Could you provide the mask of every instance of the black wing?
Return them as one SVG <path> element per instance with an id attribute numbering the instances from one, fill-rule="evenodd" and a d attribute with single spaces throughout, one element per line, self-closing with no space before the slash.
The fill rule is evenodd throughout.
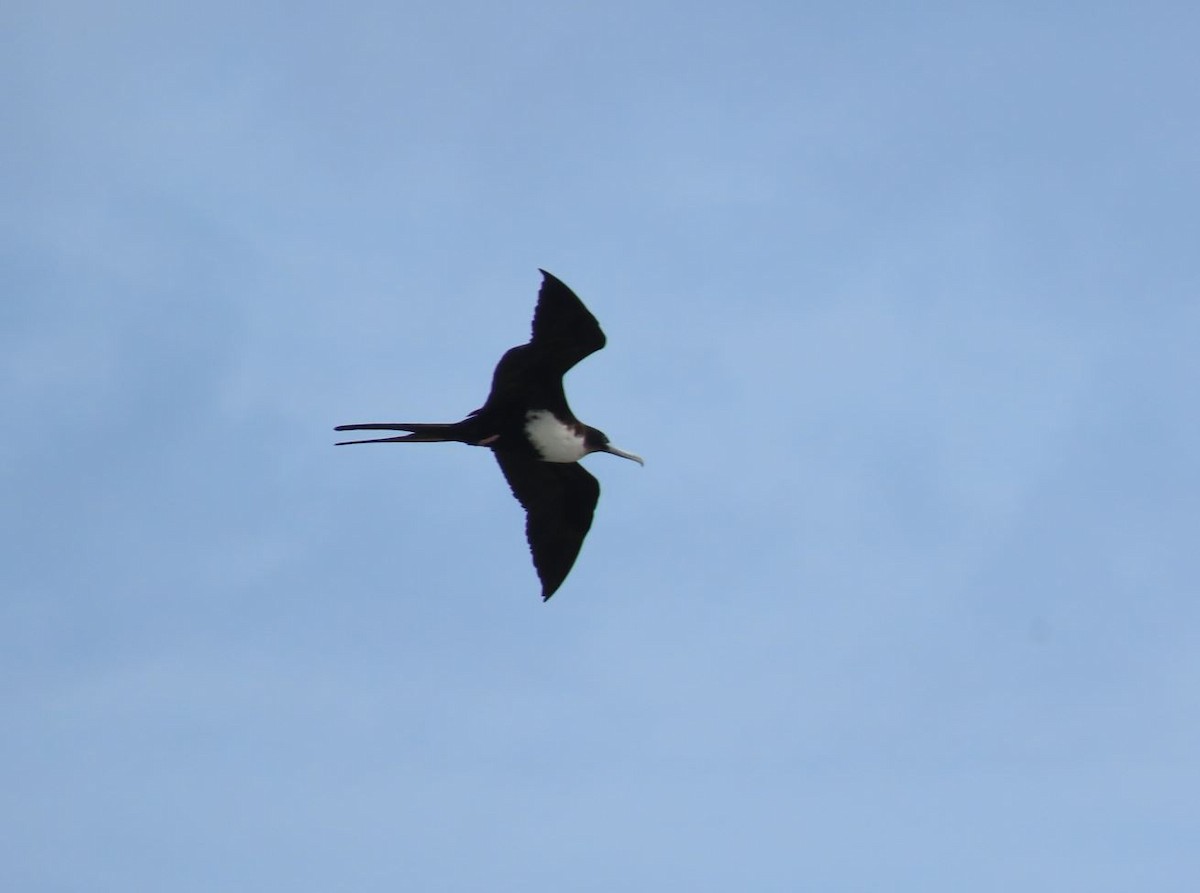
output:
<path id="1" fill-rule="evenodd" d="M 535 348 L 543 362 L 562 375 L 584 358 L 604 347 L 607 341 L 597 321 L 571 289 L 550 273 L 540 270 L 544 277 L 533 319 L 530 345 Z"/>
<path id="2" fill-rule="evenodd" d="M 530 341 L 506 352 L 495 369 L 490 393 L 484 405 L 472 415 L 518 402 L 537 403 L 537 407 L 569 412 L 562 386 L 562 376 L 581 360 L 606 346 L 606 338 L 595 318 L 571 289 L 553 275 L 541 269 L 544 276 L 534 314 Z"/>
<path id="3" fill-rule="evenodd" d="M 515 496 L 527 513 L 526 535 L 536 570 L 543 586 L 542 597 L 547 600 L 562 584 L 572 567 L 591 525 L 600 490 L 598 481 L 578 463 L 559 463 L 547 462 L 519 453 L 494 451 L 498 462 Z"/>

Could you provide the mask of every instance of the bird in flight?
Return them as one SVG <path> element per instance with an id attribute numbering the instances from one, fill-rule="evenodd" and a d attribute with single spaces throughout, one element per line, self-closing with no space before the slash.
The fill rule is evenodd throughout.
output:
<path id="1" fill-rule="evenodd" d="M 604 347 L 607 340 L 597 321 L 571 289 L 553 275 L 541 269 L 543 280 L 533 318 L 531 341 L 507 351 L 496 366 L 490 392 L 484 405 L 457 423 L 373 423 L 341 425 L 334 430 L 390 430 L 408 432 L 399 436 L 347 441 L 338 444 L 417 442 L 458 442 L 491 449 L 513 493 L 526 512 L 526 537 L 541 585 L 543 601 L 550 598 L 562 584 L 574 564 L 592 521 L 600 490 L 598 481 L 578 463 L 587 453 L 606 452 L 643 464 L 643 458 L 615 447 L 603 432 L 580 422 L 570 410 L 563 388 L 563 375 L 581 360 Z"/>

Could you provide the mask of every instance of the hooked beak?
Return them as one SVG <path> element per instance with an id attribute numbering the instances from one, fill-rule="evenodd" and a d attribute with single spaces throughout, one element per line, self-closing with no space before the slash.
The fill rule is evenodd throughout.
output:
<path id="1" fill-rule="evenodd" d="M 624 451 L 610 444 L 604 446 L 604 451 L 620 457 L 628 459 L 636 462 L 640 465 L 644 466 L 644 460 L 639 455 Z"/>

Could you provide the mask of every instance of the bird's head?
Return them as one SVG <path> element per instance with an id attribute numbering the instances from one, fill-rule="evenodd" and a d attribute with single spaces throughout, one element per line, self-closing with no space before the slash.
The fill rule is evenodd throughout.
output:
<path id="1" fill-rule="evenodd" d="M 611 444 L 608 437 L 601 430 L 588 426 L 585 431 L 584 444 L 588 452 L 605 452 L 634 461 L 643 466 L 645 461 L 638 455 L 622 450 Z"/>

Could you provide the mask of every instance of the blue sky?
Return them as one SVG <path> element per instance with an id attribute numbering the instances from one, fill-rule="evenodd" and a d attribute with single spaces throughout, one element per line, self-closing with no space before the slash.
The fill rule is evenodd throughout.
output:
<path id="1" fill-rule="evenodd" d="M 1185 4 L 518 3 L 8 4 L 3 15 L 3 232 L 0 659 L 2 700 L 0 882 L 18 891 L 637 890 L 1191 891 L 1200 870 L 1200 609 L 1198 605 L 1200 230 L 1198 12 Z M 589 457 L 603 490 L 594 528 L 567 584 L 544 606 L 523 543 L 521 512 L 487 453 L 454 445 L 333 449 L 333 424 L 382 419 L 452 421 L 480 404 L 499 354 L 526 338 L 541 266 L 569 282 L 603 323 L 610 345 L 569 375 L 574 410 L 648 464 Z"/>

